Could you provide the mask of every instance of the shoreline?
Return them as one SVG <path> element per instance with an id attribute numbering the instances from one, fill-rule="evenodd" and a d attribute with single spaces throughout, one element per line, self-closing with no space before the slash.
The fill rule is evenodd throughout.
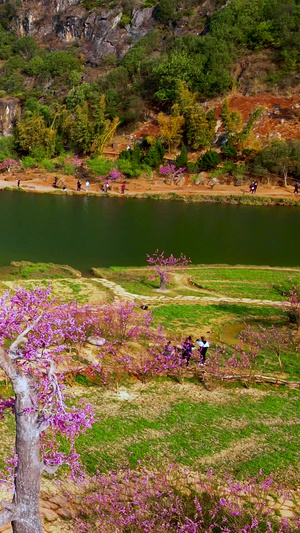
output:
<path id="1" fill-rule="evenodd" d="M 212 190 L 202 186 L 189 185 L 178 187 L 175 189 L 160 182 L 138 179 L 127 179 L 127 189 L 124 194 L 119 193 L 120 183 L 113 184 L 113 189 L 108 193 L 103 193 L 98 189 L 99 185 L 92 183 L 88 192 L 84 191 L 76 192 L 76 178 L 70 176 L 66 177 L 67 183 L 67 190 L 56 189 L 51 185 L 47 183 L 47 179 L 39 177 L 21 180 L 21 186 L 19 189 L 16 184 L 17 180 L 14 175 L 11 180 L 0 179 L 0 192 L 5 191 L 11 191 L 23 193 L 48 194 L 74 196 L 93 196 L 111 198 L 123 198 L 144 199 L 172 201 L 182 201 L 188 203 L 215 203 L 231 205 L 272 206 L 300 207 L 300 197 L 293 194 L 292 190 L 285 189 L 283 192 L 281 187 L 272 187 L 272 190 L 264 185 L 259 188 L 262 190 L 254 195 L 245 190 L 245 186 L 237 187 L 224 185 Z"/>

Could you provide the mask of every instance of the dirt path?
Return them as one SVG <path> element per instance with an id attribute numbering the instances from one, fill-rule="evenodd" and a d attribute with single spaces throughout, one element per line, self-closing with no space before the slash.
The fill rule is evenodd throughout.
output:
<path id="1" fill-rule="evenodd" d="M 250 192 L 246 184 L 237 187 L 233 185 L 219 185 L 213 189 L 206 186 L 195 185 L 189 178 L 186 178 L 186 183 L 182 186 L 166 185 L 161 178 L 154 178 L 148 179 L 142 177 L 138 179 L 127 179 L 127 185 L 126 196 L 142 196 L 146 194 L 158 194 L 162 195 L 172 193 L 187 197 L 192 195 L 211 196 L 225 196 L 229 195 L 242 196 Z M 62 189 L 56 189 L 53 187 L 54 173 L 50 174 L 42 170 L 28 169 L 23 172 L 13 173 L 2 173 L 0 181 L 0 189 L 10 188 L 11 189 L 17 189 L 17 182 L 20 178 L 21 184 L 21 189 L 28 192 L 43 193 L 49 192 L 54 193 L 63 193 Z M 275 198 L 288 198 L 298 200 L 298 196 L 294 195 L 292 185 L 285 188 L 277 186 L 273 186 L 259 185 L 256 196 L 261 196 Z M 82 192 L 77 193 L 77 177 L 62 175 L 58 173 L 57 176 L 64 179 L 67 189 L 66 194 L 78 194 L 82 195 L 87 194 L 85 190 L 85 183 L 82 184 Z M 96 194 L 102 197 L 101 184 L 90 182 L 89 193 Z M 120 189 L 121 183 L 113 183 L 112 188 L 111 195 L 120 195 Z"/>
<path id="2" fill-rule="evenodd" d="M 257 299 L 243 298 L 234 298 L 222 296 L 215 297 L 211 296 L 190 296 L 180 295 L 173 297 L 169 297 L 168 295 L 150 296 L 146 296 L 130 293 L 123 288 L 122 286 L 115 283 L 104 278 L 92 278 L 92 280 L 103 285 L 105 288 L 109 288 L 114 294 L 116 298 L 121 300 L 138 301 L 143 302 L 143 304 L 158 303 L 174 303 L 172 304 L 185 303 L 197 304 L 206 303 L 218 303 L 222 302 L 227 303 L 237 303 L 255 305 L 276 306 L 274 305 L 282 306 L 283 302 L 278 301 Z"/>

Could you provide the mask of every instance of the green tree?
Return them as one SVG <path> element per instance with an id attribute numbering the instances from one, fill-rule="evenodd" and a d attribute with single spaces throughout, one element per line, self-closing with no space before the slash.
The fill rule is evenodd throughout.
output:
<path id="1" fill-rule="evenodd" d="M 158 116 L 158 121 L 160 128 L 160 135 L 163 143 L 167 145 L 169 152 L 178 146 L 182 139 L 183 128 L 185 121 L 184 116 L 180 114 L 179 104 L 174 104 L 172 107 L 171 115 L 166 115 L 160 112 Z"/>
<path id="2" fill-rule="evenodd" d="M 24 36 L 17 40 L 13 48 L 14 52 L 19 55 L 26 61 L 28 61 L 32 59 L 39 51 L 39 47 L 34 37 L 27 35 L 29 36 Z"/>
<path id="3" fill-rule="evenodd" d="M 177 169 L 182 168 L 187 168 L 188 166 L 188 156 L 187 147 L 183 144 L 182 144 L 180 153 L 177 157 L 175 161 L 176 167 Z"/>
<path id="4" fill-rule="evenodd" d="M 29 60 L 24 66 L 23 71 L 26 75 L 32 76 L 37 76 L 42 74 L 45 68 L 44 60 L 40 56 L 36 56 Z"/>
<path id="5" fill-rule="evenodd" d="M 255 165 L 259 165 L 271 172 L 283 177 L 284 182 L 284 186 L 287 186 L 287 180 L 289 172 L 299 177 L 300 171 L 300 141 L 285 141 L 275 140 L 268 146 L 255 158 L 254 163 Z"/>
<path id="6" fill-rule="evenodd" d="M 55 152 L 56 132 L 54 128 L 47 126 L 43 117 L 36 112 L 32 112 L 28 111 L 19 123 L 17 124 L 15 136 L 15 140 L 18 151 L 24 154 L 28 154 L 33 155 L 38 149 L 41 158 L 53 156 Z"/>
<path id="7" fill-rule="evenodd" d="M 198 149 L 208 148 L 212 145 L 215 135 L 216 124 L 215 111 L 213 110 L 206 112 L 203 108 L 197 101 L 197 95 L 189 90 L 186 84 L 182 82 L 179 87 L 178 96 L 178 100 L 180 111 L 185 119 L 185 125 L 184 134 L 190 147 L 197 150 Z"/>
<path id="8" fill-rule="evenodd" d="M 177 15 L 176 10 L 177 4 L 176 0 L 159 0 L 159 4 L 158 5 L 155 13 L 156 19 L 164 25 L 169 26 L 176 22 L 177 18 Z"/>
<path id="9" fill-rule="evenodd" d="M 226 134 L 233 135 L 237 132 L 242 122 L 242 118 L 241 114 L 236 111 L 231 111 L 230 109 L 228 100 L 226 99 L 221 109 L 220 117 L 222 122 L 222 129 Z"/>
<path id="10" fill-rule="evenodd" d="M 198 160 L 199 169 L 202 170 L 208 170 L 216 168 L 220 163 L 221 162 L 221 158 L 219 154 L 215 151 L 211 150 L 209 150 L 201 157 Z"/>

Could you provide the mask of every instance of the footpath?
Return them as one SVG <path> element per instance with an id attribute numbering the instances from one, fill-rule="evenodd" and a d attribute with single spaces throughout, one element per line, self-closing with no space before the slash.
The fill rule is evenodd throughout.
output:
<path id="1" fill-rule="evenodd" d="M 157 303 L 193 303 L 197 304 L 202 303 L 218 303 L 222 302 L 227 303 L 235 303 L 271 306 L 277 305 L 280 306 L 284 305 L 284 302 L 271 300 L 243 298 L 234 298 L 223 296 L 218 297 L 210 296 L 191 296 L 179 295 L 174 297 L 170 297 L 167 295 L 151 296 L 147 296 L 130 293 L 123 288 L 122 286 L 115 283 L 104 278 L 92 278 L 92 280 L 103 285 L 106 288 L 110 289 L 114 294 L 117 299 L 122 299 L 132 301 L 140 301 L 144 304 Z"/>

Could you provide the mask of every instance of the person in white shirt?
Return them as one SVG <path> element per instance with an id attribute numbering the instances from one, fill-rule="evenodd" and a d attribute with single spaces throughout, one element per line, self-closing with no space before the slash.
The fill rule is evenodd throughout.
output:
<path id="1" fill-rule="evenodd" d="M 209 341 L 206 340 L 204 336 L 201 336 L 201 340 L 197 339 L 196 342 L 199 347 L 198 351 L 201 359 L 201 363 L 203 364 L 205 363 L 206 355 L 208 349 L 210 345 Z"/>
<path id="2" fill-rule="evenodd" d="M 90 183 L 87 179 L 85 186 L 86 184 L 86 192 L 88 192 Z"/>

